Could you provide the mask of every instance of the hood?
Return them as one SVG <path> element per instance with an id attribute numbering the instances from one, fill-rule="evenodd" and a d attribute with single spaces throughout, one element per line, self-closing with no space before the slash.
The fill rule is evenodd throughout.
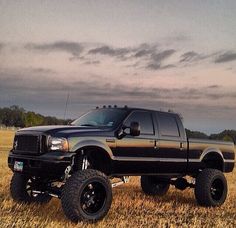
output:
<path id="1" fill-rule="evenodd" d="M 17 132 L 27 131 L 31 131 L 46 132 L 50 130 L 56 130 L 71 129 L 84 129 L 84 127 L 73 126 L 67 125 L 50 125 L 48 126 L 39 126 L 24 128 L 21 129 Z"/>
<path id="2" fill-rule="evenodd" d="M 112 129 L 104 128 L 100 128 L 84 126 L 63 125 L 62 125 L 52 125 L 48 126 L 40 126 L 24 128 L 17 131 L 19 133 L 28 133 L 39 132 L 49 134 L 71 134 L 75 133 L 98 132 L 109 130 L 111 130 Z"/>

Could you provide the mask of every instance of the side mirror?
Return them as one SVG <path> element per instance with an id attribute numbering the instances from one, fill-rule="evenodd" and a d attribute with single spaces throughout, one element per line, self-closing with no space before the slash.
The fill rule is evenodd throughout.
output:
<path id="1" fill-rule="evenodd" d="M 139 136 L 140 134 L 140 124 L 137 122 L 131 122 L 130 127 L 128 127 L 124 125 L 117 133 L 117 138 L 120 139 L 121 139 L 127 135 L 135 136 Z M 128 133 L 126 133 L 125 129 L 129 129 L 131 131 Z"/>
<path id="2" fill-rule="evenodd" d="M 130 135 L 133 136 L 139 136 L 140 134 L 140 124 L 137 122 L 131 122 L 130 127 Z"/>

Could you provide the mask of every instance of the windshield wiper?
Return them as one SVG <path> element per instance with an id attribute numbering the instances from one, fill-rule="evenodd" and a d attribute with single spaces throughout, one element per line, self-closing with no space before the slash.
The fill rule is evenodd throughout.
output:
<path id="1" fill-rule="evenodd" d="M 97 127 L 96 125 L 88 124 L 82 124 L 78 126 L 84 126 Z"/>
<path id="2" fill-rule="evenodd" d="M 82 124 L 78 126 L 83 126 L 94 127 L 98 127 L 96 128 L 103 127 L 109 127 L 106 125 L 100 125 L 86 124 Z"/>

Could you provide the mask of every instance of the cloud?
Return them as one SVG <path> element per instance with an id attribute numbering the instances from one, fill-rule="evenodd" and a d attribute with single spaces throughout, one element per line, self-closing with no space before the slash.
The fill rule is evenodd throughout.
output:
<path id="1" fill-rule="evenodd" d="M 173 64 L 170 64 L 162 66 L 161 70 L 162 69 L 168 69 L 177 67 Z"/>
<path id="2" fill-rule="evenodd" d="M 112 57 L 123 57 L 127 54 L 130 53 L 130 49 L 128 48 L 115 48 L 105 45 L 103 46 L 91 49 L 88 52 L 88 54 L 95 54 L 106 55 Z"/>
<path id="3" fill-rule="evenodd" d="M 155 63 L 159 63 L 161 62 L 172 55 L 175 51 L 174 49 L 168 49 L 170 50 L 166 50 L 159 53 L 153 53 L 151 57 L 152 59 Z"/>
<path id="4" fill-rule="evenodd" d="M 150 58 L 151 55 L 155 56 L 157 45 L 155 44 L 150 44 L 144 43 L 137 46 L 133 47 L 115 48 L 111 46 L 107 45 L 105 45 L 95 48 L 89 50 L 88 53 L 90 55 L 95 55 L 99 54 L 102 55 L 116 58 L 128 61 L 132 60 L 137 58 L 144 59 Z"/>
<path id="5" fill-rule="evenodd" d="M 97 75 L 85 75 L 80 80 L 77 78 L 68 78 L 66 79 L 50 76 L 46 68 L 42 70 L 37 68 L 28 70 L 16 69 L 0 69 L 0 106 L 2 107 L 17 104 L 29 110 L 33 110 L 47 115 L 55 115 L 63 118 L 66 98 L 69 91 L 70 97 L 68 108 L 68 118 L 74 118 L 79 116 L 91 108 L 105 104 L 116 104 L 119 106 L 126 104 L 133 107 L 141 107 L 166 110 L 171 109 L 181 113 L 190 118 L 189 123 L 196 122 L 200 115 L 204 119 L 209 118 L 214 119 L 221 118 L 223 120 L 231 117 L 235 112 L 236 105 L 232 102 L 236 99 L 236 92 L 225 91 L 222 87 L 214 84 L 205 87 L 199 87 L 193 88 L 189 87 L 177 88 L 164 88 L 159 85 L 155 85 L 148 87 L 128 85 L 124 83 L 117 83 L 113 80 L 106 80 L 103 76 Z M 200 125 L 196 125 L 198 128 Z"/>
<path id="6" fill-rule="evenodd" d="M 160 70 L 161 69 L 161 65 L 159 63 L 155 64 L 156 63 L 151 63 L 147 65 L 146 68 L 146 69 L 155 70 Z"/>
<path id="7" fill-rule="evenodd" d="M 100 61 L 96 60 L 92 61 L 88 60 L 89 61 L 85 61 L 84 64 L 89 65 L 96 65 L 100 64 Z"/>
<path id="8" fill-rule="evenodd" d="M 153 44 L 143 43 L 136 47 L 132 48 L 132 52 L 135 54 L 131 57 L 140 58 L 147 57 L 156 52 L 158 46 L 157 44 Z"/>
<path id="9" fill-rule="evenodd" d="M 131 47 L 114 47 L 106 44 L 90 43 L 71 42 L 65 41 L 55 41 L 57 42 L 39 44 L 33 43 L 24 46 L 29 50 L 35 50 L 45 52 L 65 52 L 71 54 L 68 60 L 80 61 L 87 65 L 99 65 L 106 58 L 113 58 L 116 60 L 126 61 L 128 66 L 132 66 L 134 68 L 143 68 L 149 70 L 162 70 L 176 67 L 181 66 L 186 66 L 193 63 L 199 62 L 203 60 L 211 60 L 208 62 L 220 63 L 232 61 L 236 60 L 236 53 L 231 51 L 226 52 L 222 54 L 218 51 L 206 54 L 197 52 L 192 50 L 187 51 L 181 54 L 181 51 L 178 51 L 179 59 L 165 63 L 166 60 L 177 52 L 177 50 L 173 48 L 171 49 L 165 49 L 158 43 L 143 43 L 139 45 Z M 188 38 L 181 36 L 179 37 L 174 37 L 175 40 L 183 41 Z M 5 45 L 0 43 L 0 50 Z M 135 60 L 137 64 L 133 64 Z M 136 60 L 138 59 L 138 63 Z"/>
<path id="10" fill-rule="evenodd" d="M 44 92 L 57 91 L 63 90 L 67 88 L 67 86 L 62 80 L 58 80 L 58 79 L 50 76 L 51 72 L 51 71 L 47 69 L 33 68 L 28 68 L 30 69 L 26 69 L 8 70 L 8 69 L 0 71 L 0 91 L 7 91 L 8 94 L 12 93 L 19 94 L 20 97 L 22 93 L 23 94 L 27 94 L 27 91 L 30 92 L 40 93 L 40 91 L 44 93 Z"/>
<path id="11" fill-rule="evenodd" d="M 231 52 L 230 51 L 226 52 L 220 55 L 215 59 L 215 63 L 222 63 L 226 62 L 235 61 L 236 59 L 236 54 L 235 52 Z"/>
<path id="12" fill-rule="evenodd" d="M 201 54 L 194 51 L 190 51 L 186 52 L 180 56 L 180 61 L 178 62 L 183 63 L 189 64 L 198 62 L 204 60 L 211 59 L 219 53 L 220 52 L 215 52 L 208 54 Z"/>
<path id="13" fill-rule="evenodd" d="M 47 76 L 46 70 L 33 69 L 32 71 L 20 70 L 15 71 L 11 70 L 0 71 L 0 96 L 4 97 L 6 93 L 10 96 L 11 94 L 15 94 L 17 99 L 22 96 L 27 100 L 32 99 L 36 102 L 42 98 L 45 102 L 49 99 L 60 101 L 68 91 L 76 97 L 79 97 L 81 102 L 101 101 L 106 102 L 118 100 L 123 101 L 144 101 L 144 103 L 150 99 L 154 101 L 157 100 L 164 102 L 174 101 L 178 100 L 184 101 L 188 104 L 190 100 L 195 100 L 206 99 L 211 100 L 228 98 L 232 99 L 236 99 L 236 92 L 226 92 L 218 90 L 219 86 L 217 85 L 211 85 L 207 87 L 193 88 L 186 87 L 184 88 L 164 88 L 156 86 L 147 88 L 142 86 L 138 87 L 129 86 L 122 84 L 108 83 L 99 75 L 89 81 L 84 79 L 78 80 L 74 79 L 65 81 L 65 80 Z M 45 72 L 45 74 L 41 74 L 41 72 Z M 34 97 L 31 97 L 33 93 Z"/>
<path id="14" fill-rule="evenodd" d="M 143 50 L 138 50 L 134 55 L 134 57 L 138 58 L 146 56 L 152 53 L 152 50 L 148 49 L 141 49 Z"/>
<path id="15" fill-rule="evenodd" d="M 155 70 L 160 70 L 172 68 L 177 67 L 175 65 L 171 64 L 166 65 L 162 66 L 161 65 L 161 64 L 156 63 L 158 64 L 151 63 L 147 65 L 146 68 L 146 69 Z"/>
<path id="16" fill-rule="evenodd" d="M 187 52 L 182 55 L 181 56 L 180 62 L 188 62 L 200 59 L 200 54 L 197 53 L 193 51 L 188 51 L 190 52 Z"/>
<path id="17" fill-rule="evenodd" d="M 213 89 L 217 89 L 222 87 L 218 85 L 211 85 L 206 88 Z"/>
<path id="18" fill-rule="evenodd" d="M 35 43 L 27 44 L 25 47 L 28 49 L 32 50 L 36 50 L 48 52 L 56 52 L 60 51 L 69 53 L 73 55 L 74 56 L 79 56 L 82 52 L 84 48 L 84 46 L 82 43 L 74 42 L 61 41 L 57 41 L 57 42 L 41 44 L 33 44 Z"/>
<path id="19" fill-rule="evenodd" d="M 171 68 L 176 67 L 174 66 L 176 65 L 172 64 L 163 65 L 162 62 L 168 58 L 176 52 L 174 49 L 170 49 L 159 52 L 155 51 L 155 52 L 151 54 L 150 58 L 145 68 L 151 70 L 158 70 Z"/>

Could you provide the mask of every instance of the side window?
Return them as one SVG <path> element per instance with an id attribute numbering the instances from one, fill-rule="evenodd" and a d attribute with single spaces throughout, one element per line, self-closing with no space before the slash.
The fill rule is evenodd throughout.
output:
<path id="1" fill-rule="evenodd" d="M 136 111 L 132 113 L 131 114 L 125 122 L 124 124 L 127 126 L 130 126 L 131 122 L 136 121 L 134 122 L 139 122 L 140 126 L 140 134 L 154 134 L 153 124 L 152 119 L 151 113 L 143 111 Z"/>
<path id="2" fill-rule="evenodd" d="M 176 119 L 174 115 L 170 115 L 165 113 L 159 113 L 157 114 L 159 130 L 161 136 L 167 136 L 176 137 L 180 137 L 180 135 Z"/>

